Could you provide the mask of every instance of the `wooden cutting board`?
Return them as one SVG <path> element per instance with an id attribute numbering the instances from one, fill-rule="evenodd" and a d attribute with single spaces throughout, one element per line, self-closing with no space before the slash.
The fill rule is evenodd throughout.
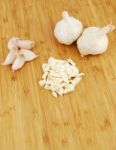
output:
<path id="1" fill-rule="evenodd" d="M 76 43 L 70 46 L 65 46 L 58 43 L 54 37 L 53 31 L 56 23 L 61 17 L 61 12 L 64 10 L 68 10 L 70 14 L 80 19 L 83 23 L 84 27 L 91 26 L 98 26 L 102 27 L 111 22 L 116 25 L 116 0 L 39 0 L 0 0 L 0 63 L 4 60 L 8 52 L 7 45 L 8 40 L 13 36 L 26 38 L 27 39 L 31 39 L 35 41 L 35 46 L 32 50 L 40 56 L 35 60 L 28 63 L 20 70 L 13 73 L 10 66 L 6 67 L 0 65 L 0 150 L 116 150 L 116 33 L 115 31 L 109 34 L 110 43 L 109 44 L 108 51 L 102 55 L 94 56 L 89 56 L 81 58 L 77 48 L 76 47 Z M 65 59 L 70 58 L 76 62 L 80 70 L 86 74 L 86 75 L 77 87 L 75 91 L 62 97 L 57 98 L 57 99 L 52 96 L 51 92 L 45 90 L 38 85 L 38 81 L 41 77 L 43 73 L 42 70 L 42 63 L 46 63 L 50 56 L 51 56 L 61 59 Z"/>

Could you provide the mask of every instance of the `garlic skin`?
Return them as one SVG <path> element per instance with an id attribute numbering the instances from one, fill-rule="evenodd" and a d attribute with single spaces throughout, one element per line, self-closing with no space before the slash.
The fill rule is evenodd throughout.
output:
<path id="1" fill-rule="evenodd" d="M 22 69 L 22 67 L 24 64 L 25 63 L 25 59 L 23 55 L 19 55 L 15 60 L 12 66 L 13 71 L 19 70 L 21 67 Z"/>
<path id="2" fill-rule="evenodd" d="M 74 41 L 78 40 L 77 39 L 80 35 L 83 29 L 83 26 L 81 22 L 77 19 L 71 16 L 69 16 L 67 11 L 63 11 L 65 12 L 62 12 L 62 15 L 63 19 L 59 21 L 58 22 L 55 27 L 54 32 L 54 34 L 57 40 L 61 43 L 67 45 L 71 45 Z"/>
<path id="3" fill-rule="evenodd" d="M 102 28 L 96 27 L 89 27 L 84 30 L 82 35 L 77 41 L 77 46 L 82 57 L 86 55 L 92 54 L 90 55 L 95 55 L 104 53 L 107 49 L 108 48 L 109 40 L 107 35 L 108 33 L 113 31 L 115 28 L 115 26 L 111 24 L 108 25 Z"/>

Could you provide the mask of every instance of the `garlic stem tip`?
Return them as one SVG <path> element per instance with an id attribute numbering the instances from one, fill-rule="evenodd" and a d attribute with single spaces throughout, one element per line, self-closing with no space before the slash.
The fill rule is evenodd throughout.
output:
<path id="1" fill-rule="evenodd" d="M 62 13 L 62 17 L 65 18 L 69 17 L 68 11 L 63 11 Z"/>

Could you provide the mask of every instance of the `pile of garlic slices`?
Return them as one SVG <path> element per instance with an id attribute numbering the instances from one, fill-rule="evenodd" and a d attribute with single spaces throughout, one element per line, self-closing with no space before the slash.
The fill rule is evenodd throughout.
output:
<path id="1" fill-rule="evenodd" d="M 19 38 L 14 37 L 10 39 L 8 43 L 8 46 L 9 52 L 3 64 L 2 62 L 2 65 L 11 65 L 12 63 L 12 70 L 15 71 L 21 68 L 22 68 L 26 61 L 30 61 L 36 58 L 38 56 L 33 52 L 31 51 L 32 47 L 33 49 L 34 43 L 35 42 L 28 40 L 21 39 Z"/>
<path id="2" fill-rule="evenodd" d="M 63 11 L 62 13 L 62 17 L 63 17 L 56 25 L 54 30 L 54 34 L 56 38 L 59 42 L 63 44 L 68 45 L 72 44 L 73 42 L 77 40 L 77 46 L 81 55 L 81 56 L 90 55 L 88 54 L 94 55 L 103 53 L 107 50 L 109 42 L 109 40 L 107 34 L 111 32 L 115 29 L 115 26 L 111 24 L 107 25 L 106 26 L 102 28 L 96 27 L 89 27 L 83 30 L 83 26 L 80 20 L 77 19 L 71 16 L 69 16 L 67 11 Z M 80 36 L 81 32 L 83 34 Z"/>
<path id="3" fill-rule="evenodd" d="M 50 90 L 51 90 L 54 97 L 57 97 L 58 95 L 62 96 L 64 94 L 68 93 L 72 91 L 74 91 L 75 87 L 80 81 L 84 75 L 84 73 L 79 73 L 79 69 L 77 68 L 75 63 L 70 59 L 64 60 L 59 60 L 52 57 L 50 57 L 47 64 L 43 64 L 42 66 L 44 73 L 42 77 L 42 80 L 39 81 L 39 84 L 45 88 L 45 89 Z"/>

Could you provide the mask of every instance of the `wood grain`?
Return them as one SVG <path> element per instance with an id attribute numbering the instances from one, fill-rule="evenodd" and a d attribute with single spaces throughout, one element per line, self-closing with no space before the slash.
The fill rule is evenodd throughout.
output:
<path id="1" fill-rule="evenodd" d="M 39 58 L 34 61 L 27 63 L 20 71 L 12 72 L 11 67 L 4 67 L 0 65 L 0 150 L 116 150 L 116 32 L 109 34 L 110 42 L 108 50 L 105 54 L 96 56 L 90 56 L 81 58 L 75 44 L 69 46 L 65 46 L 58 43 L 54 37 L 53 32 L 55 24 L 61 17 L 61 13 L 63 10 L 67 10 L 74 16 L 80 19 L 85 27 L 90 26 L 103 26 L 111 22 L 112 22 L 116 25 L 116 0 L 38 0 L 0 0 L 0 62 L 2 62 L 8 53 L 7 44 L 8 40 L 13 36 L 21 37 L 34 40 L 36 44 L 33 51 L 39 54 Z M 51 55 L 57 58 L 64 59 L 70 58 L 75 61 L 82 72 L 86 73 L 86 75 L 73 93 L 55 99 L 50 92 L 43 89 L 38 85 L 38 81 L 41 77 L 43 72 L 41 66 Z"/>

